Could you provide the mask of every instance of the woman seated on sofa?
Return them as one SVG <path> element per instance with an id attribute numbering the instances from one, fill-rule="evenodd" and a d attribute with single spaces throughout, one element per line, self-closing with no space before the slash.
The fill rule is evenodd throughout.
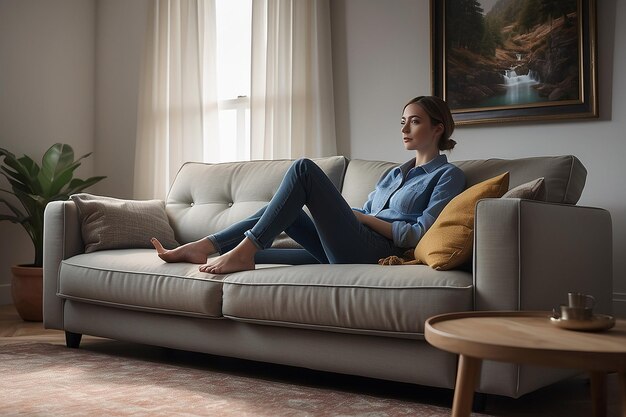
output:
<path id="1" fill-rule="evenodd" d="M 298 243 L 320 263 L 376 263 L 379 259 L 394 255 L 399 256 L 409 248 L 414 248 L 448 202 L 465 188 L 465 176 L 461 170 L 448 162 L 446 156 L 439 151 L 454 149 L 456 142 L 450 138 L 454 130 L 454 122 L 447 104 L 436 96 L 420 96 L 412 100 L 404 107 L 401 122 L 404 148 L 415 152 L 415 158 L 392 170 L 380 180 L 362 209 L 351 208 L 323 171 L 309 159 L 299 159 L 291 165 L 270 203 L 254 215 L 217 233 L 171 250 L 165 250 L 157 239 L 151 239 L 159 255 L 165 262 L 186 262 L 200 264 L 199 270 L 207 273 L 220 274 L 255 269 L 255 252 L 269 247 L 277 236 L 283 231 Z M 309 209 L 312 219 L 301 209 L 306 205 Z M 216 253 L 221 255 L 207 262 L 208 256 Z"/>

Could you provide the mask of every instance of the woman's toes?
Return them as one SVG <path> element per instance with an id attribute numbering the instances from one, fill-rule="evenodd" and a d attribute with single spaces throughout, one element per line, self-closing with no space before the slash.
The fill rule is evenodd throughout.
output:
<path id="1" fill-rule="evenodd" d="M 159 240 L 153 237 L 151 240 L 151 242 L 159 254 L 165 252 L 165 250 Z"/>

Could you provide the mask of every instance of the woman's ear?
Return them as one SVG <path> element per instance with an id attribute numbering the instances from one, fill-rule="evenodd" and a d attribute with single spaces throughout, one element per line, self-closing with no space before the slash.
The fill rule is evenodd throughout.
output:
<path id="1" fill-rule="evenodd" d="M 437 134 L 441 136 L 444 133 L 445 129 L 444 125 L 442 123 L 438 123 L 435 127 L 435 130 Z"/>

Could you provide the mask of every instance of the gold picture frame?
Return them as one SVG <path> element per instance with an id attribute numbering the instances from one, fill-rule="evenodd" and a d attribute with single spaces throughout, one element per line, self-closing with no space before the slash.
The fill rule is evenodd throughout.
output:
<path id="1" fill-rule="evenodd" d="M 596 0 L 482 0 L 431 0 L 431 62 L 433 94 L 447 100 L 457 125 L 472 124 L 589 118 L 598 117 L 596 25 Z"/>

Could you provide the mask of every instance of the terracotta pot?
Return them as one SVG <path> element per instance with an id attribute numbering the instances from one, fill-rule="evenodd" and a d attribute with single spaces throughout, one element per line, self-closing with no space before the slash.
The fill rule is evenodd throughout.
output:
<path id="1" fill-rule="evenodd" d="M 21 266 L 11 266 L 13 275 L 11 283 L 11 289 L 14 306 L 22 319 L 26 321 L 43 321 L 42 306 L 43 280 L 43 268 L 39 267 Z"/>

